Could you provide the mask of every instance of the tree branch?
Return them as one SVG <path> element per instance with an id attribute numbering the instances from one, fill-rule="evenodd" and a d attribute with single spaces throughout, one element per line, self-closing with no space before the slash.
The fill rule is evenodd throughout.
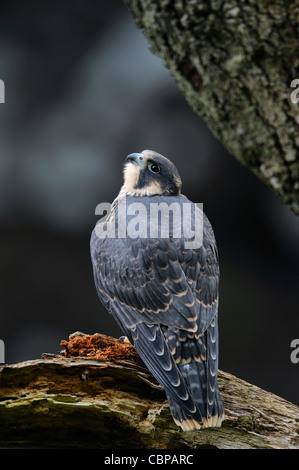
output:
<path id="1" fill-rule="evenodd" d="M 143 364 L 132 346 L 110 337 L 97 334 L 82 336 L 71 335 L 69 341 L 61 342 L 66 350 L 54 357 L 47 355 L 41 359 L 3 366 L 0 370 L 0 447 L 26 447 L 122 449 L 144 448 L 148 449 L 249 448 L 299 448 L 299 407 L 224 372 L 219 371 L 219 384 L 224 406 L 225 419 L 221 428 L 211 428 L 190 432 L 183 432 L 173 422 L 163 390 Z"/>
<path id="2" fill-rule="evenodd" d="M 295 213 L 299 215 L 299 139 L 298 135 L 299 105 L 291 102 L 291 82 L 299 76 L 298 42 L 299 30 L 299 6 L 297 0 L 269 2 L 254 0 L 249 2 L 214 0 L 125 0 L 131 11 L 138 27 L 143 29 L 154 53 L 160 56 L 173 75 L 180 89 L 195 112 L 202 117 L 214 134 L 234 156 L 280 196 L 283 202 L 290 205 Z"/>

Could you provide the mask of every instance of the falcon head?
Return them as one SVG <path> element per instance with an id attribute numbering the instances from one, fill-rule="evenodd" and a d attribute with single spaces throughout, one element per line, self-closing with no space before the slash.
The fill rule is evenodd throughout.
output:
<path id="1" fill-rule="evenodd" d="M 126 194 L 134 196 L 152 196 L 156 195 L 171 196 L 178 196 L 181 191 L 182 182 L 178 171 L 171 161 L 156 152 L 149 150 L 144 150 L 140 153 L 132 153 L 126 157 L 124 169 L 124 184 L 122 189 Z"/>

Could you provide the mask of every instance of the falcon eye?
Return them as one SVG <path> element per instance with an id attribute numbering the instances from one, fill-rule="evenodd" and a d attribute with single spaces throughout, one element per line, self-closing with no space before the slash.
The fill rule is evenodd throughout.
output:
<path id="1" fill-rule="evenodd" d="M 156 163 L 150 162 L 148 164 L 148 168 L 151 172 L 155 173 L 159 173 L 160 172 L 160 168 Z"/>

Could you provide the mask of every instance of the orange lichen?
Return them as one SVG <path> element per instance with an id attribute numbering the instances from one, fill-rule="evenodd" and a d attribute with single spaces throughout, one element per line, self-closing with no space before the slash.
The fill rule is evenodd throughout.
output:
<path id="1" fill-rule="evenodd" d="M 92 335 L 78 335 L 74 334 L 70 335 L 68 341 L 64 340 L 59 344 L 66 349 L 60 354 L 65 357 L 85 357 L 103 360 L 120 360 L 136 358 L 137 354 L 134 348 L 130 343 L 121 341 L 114 338 L 96 333 Z"/>

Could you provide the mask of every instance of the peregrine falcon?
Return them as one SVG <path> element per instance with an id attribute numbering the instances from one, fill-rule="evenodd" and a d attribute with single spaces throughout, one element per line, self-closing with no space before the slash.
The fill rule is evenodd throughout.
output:
<path id="1" fill-rule="evenodd" d="M 96 225 L 91 236 L 91 255 L 95 284 L 100 300 L 114 318 L 147 367 L 165 390 L 174 422 L 186 432 L 203 427 L 220 427 L 223 419 L 223 409 L 217 381 L 218 367 L 218 306 L 219 272 L 218 254 L 214 234 L 210 223 L 201 209 L 181 194 L 182 182 L 177 169 L 170 160 L 151 150 L 144 151 L 126 156 L 124 168 L 124 182 L 119 194 L 112 204 L 110 213 L 106 220 Z"/>

